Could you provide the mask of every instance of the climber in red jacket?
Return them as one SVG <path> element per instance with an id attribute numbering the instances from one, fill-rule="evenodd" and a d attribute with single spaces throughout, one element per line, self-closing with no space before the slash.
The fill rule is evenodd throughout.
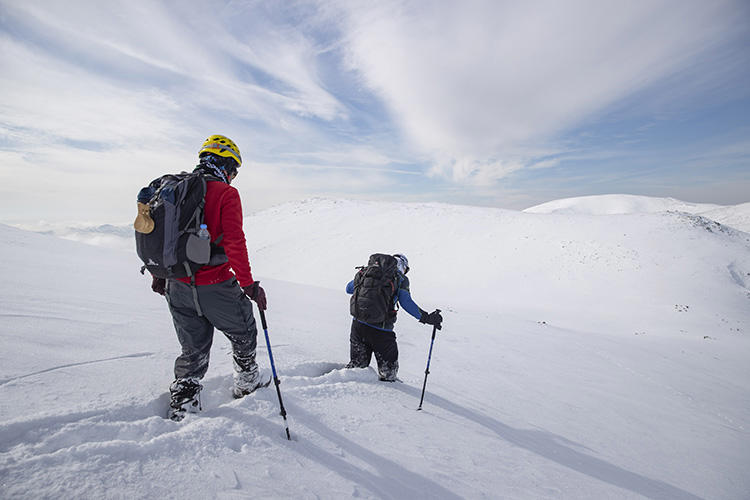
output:
<path id="1" fill-rule="evenodd" d="M 200 381 L 207 372 L 214 328 L 221 330 L 231 342 L 233 353 L 235 397 L 241 397 L 252 392 L 267 382 L 261 380 L 256 360 L 257 330 L 250 299 L 261 309 L 266 309 L 266 294 L 252 276 L 246 245 L 241 204 L 239 193 L 231 184 L 242 162 L 239 150 L 235 143 L 224 136 L 212 135 L 203 144 L 199 152 L 199 164 L 194 171 L 203 173 L 206 179 L 204 222 L 216 247 L 209 263 L 198 270 L 192 278 L 169 279 L 153 278 L 152 291 L 166 296 L 182 351 L 175 361 L 174 369 L 175 379 L 170 386 L 171 399 L 168 417 L 176 421 L 182 420 L 186 412 L 200 409 Z"/>

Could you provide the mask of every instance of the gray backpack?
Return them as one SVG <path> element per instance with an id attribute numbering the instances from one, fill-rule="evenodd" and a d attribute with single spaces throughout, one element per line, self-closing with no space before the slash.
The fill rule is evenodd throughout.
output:
<path id="1" fill-rule="evenodd" d="M 154 276 L 161 278 L 177 278 L 192 277 L 201 266 L 209 264 L 213 265 L 227 261 L 222 248 L 217 245 L 221 236 L 212 243 L 204 227 L 204 235 L 199 234 L 203 223 L 206 186 L 206 180 L 203 174 L 198 172 L 191 173 L 183 172 L 179 174 L 168 174 L 154 180 L 140 191 L 138 196 L 139 212 L 135 225 L 136 252 L 144 264 L 140 272 L 147 270 Z"/>
<path id="2" fill-rule="evenodd" d="M 396 296 L 400 283 L 400 278 L 397 265 L 397 259 L 390 255 L 377 253 L 370 255 L 367 266 L 360 266 L 354 278 L 354 292 L 350 300 L 350 313 L 355 319 L 374 326 L 382 326 L 396 315 Z"/>

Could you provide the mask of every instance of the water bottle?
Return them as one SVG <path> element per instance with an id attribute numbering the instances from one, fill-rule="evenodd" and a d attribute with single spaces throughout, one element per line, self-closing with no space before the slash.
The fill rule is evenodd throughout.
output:
<path id="1" fill-rule="evenodd" d="M 187 258 L 191 261 L 198 264 L 206 264 L 210 261 L 211 253 L 211 245 L 210 234 L 208 231 L 206 224 L 201 224 L 199 230 L 194 234 L 192 234 L 188 237 L 185 250 Z"/>
<path id="2" fill-rule="evenodd" d="M 210 240 L 210 235 L 208 231 L 207 226 L 206 224 L 201 224 L 199 229 L 197 233 L 198 238 L 205 240 Z"/>

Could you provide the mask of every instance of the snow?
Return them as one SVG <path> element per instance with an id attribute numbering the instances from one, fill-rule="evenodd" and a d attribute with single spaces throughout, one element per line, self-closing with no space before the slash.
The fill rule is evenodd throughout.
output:
<path id="1" fill-rule="evenodd" d="M 293 440 L 287 442 L 274 386 L 237 401 L 231 397 L 232 369 L 228 342 L 217 332 L 202 399 L 203 411 L 178 423 L 165 420 L 172 363 L 179 349 L 164 299 L 152 293 L 133 251 L 90 245 L 0 225 L 0 340 L 0 481 L 4 498 L 571 498 L 746 499 L 750 490 L 750 363 L 750 235 L 700 214 L 723 208 L 634 210 L 604 216 L 626 198 L 584 211 L 539 213 L 437 204 L 405 204 L 316 199 L 282 205 L 244 219 L 254 273 L 267 290 L 269 333 Z M 437 333 L 422 412 L 417 411 L 432 330 L 401 311 L 397 325 L 402 383 L 380 383 L 373 368 L 347 371 L 349 319 L 345 284 L 371 252 L 403 252 L 410 258 L 412 294 L 422 309 L 442 308 L 445 328 Z M 261 330 L 258 351 L 262 370 L 271 371 Z M 740 205 L 722 209 L 739 215 L 748 210 Z"/>
<path id="2" fill-rule="evenodd" d="M 700 215 L 722 224 L 727 225 L 745 232 L 750 232 L 750 202 L 731 206 L 724 206 L 713 204 L 686 202 L 672 198 L 663 198 L 633 195 L 614 194 L 612 195 L 602 195 L 578 197 L 556 200 L 525 209 L 524 213 L 606 215 L 621 214 L 650 213 L 676 211 Z"/>
<path id="3" fill-rule="evenodd" d="M 551 201 L 523 210 L 527 213 L 558 213 L 603 215 L 641 213 L 649 213 L 669 211 L 681 211 L 691 213 L 701 213 L 721 207 L 714 204 L 702 204 L 686 202 L 672 198 L 661 198 L 635 195 L 617 194 L 568 198 Z"/>
<path id="4" fill-rule="evenodd" d="M 750 232 L 750 202 L 731 206 L 721 207 L 701 213 L 701 215 L 721 223 L 746 232 Z"/>

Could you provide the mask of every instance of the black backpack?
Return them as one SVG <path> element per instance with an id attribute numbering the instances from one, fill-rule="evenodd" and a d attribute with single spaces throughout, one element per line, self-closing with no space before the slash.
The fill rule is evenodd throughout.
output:
<path id="1" fill-rule="evenodd" d="M 360 266 L 354 278 L 354 292 L 350 300 L 350 313 L 357 320 L 373 325 L 383 325 L 390 319 L 395 319 L 396 311 L 396 296 L 400 283 L 396 258 L 390 255 L 377 253 L 370 255 L 367 266 Z"/>
<path id="2" fill-rule="evenodd" d="M 211 243 L 209 235 L 201 237 L 198 233 L 204 221 L 204 209 L 206 189 L 206 179 L 201 172 L 188 173 L 183 172 L 179 174 L 167 174 L 154 180 L 140 191 L 138 196 L 139 214 L 135 224 L 136 229 L 135 236 L 137 254 L 144 264 L 140 272 L 147 270 L 154 276 L 161 278 L 177 278 L 192 277 L 199 268 L 208 264 L 214 265 L 227 260 L 222 248 L 216 245 L 222 237 Z"/>

